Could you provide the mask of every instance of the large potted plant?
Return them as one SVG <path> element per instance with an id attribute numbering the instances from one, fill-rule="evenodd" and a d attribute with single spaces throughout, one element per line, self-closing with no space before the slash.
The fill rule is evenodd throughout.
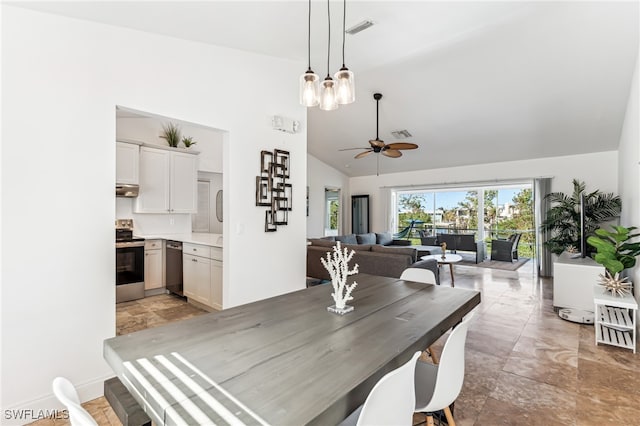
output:
<path id="1" fill-rule="evenodd" d="M 580 195 L 584 192 L 585 206 L 585 230 L 587 236 L 592 235 L 601 223 L 619 217 L 621 210 L 621 198 L 611 193 L 603 193 L 598 190 L 589 193 L 585 192 L 586 184 L 573 178 L 574 191 L 570 196 L 560 192 L 549 193 L 545 198 L 553 205 L 547 212 L 547 216 L 542 225 L 542 229 L 551 232 L 551 236 L 544 244 L 553 253 L 558 255 L 570 247 L 576 248 L 580 247 L 581 232 L 580 227 Z"/>
<path id="2" fill-rule="evenodd" d="M 604 266 L 606 270 L 604 275 L 600 275 L 601 280 L 599 284 L 615 295 L 623 295 L 630 292 L 632 284 L 628 282 L 626 277 L 621 278 L 620 273 L 625 269 L 634 267 L 636 263 L 636 258 L 640 253 L 640 242 L 629 242 L 640 234 L 630 234 L 636 227 L 613 226 L 611 231 L 600 228 L 595 231 L 595 236 L 588 237 L 587 243 L 596 248 L 597 252 L 594 257 L 595 261 Z"/>

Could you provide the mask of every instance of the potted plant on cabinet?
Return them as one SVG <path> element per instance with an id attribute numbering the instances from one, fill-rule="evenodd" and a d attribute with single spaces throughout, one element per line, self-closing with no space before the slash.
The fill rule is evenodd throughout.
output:
<path id="1" fill-rule="evenodd" d="M 600 228 L 595 231 L 595 236 L 588 237 L 587 243 L 596 248 L 597 252 L 594 257 L 595 261 L 604 266 L 606 270 L 604 275 L 600 275 L 601 280 L 598 284 L 615 295 L 623 296 L 631 291 L 632 283 L 628 282 L 626 277 L 621 278 L 620 273 L 625 269 L 634 267 L 636 263 L 636 258 L 640 253 L 640 242 L 628 242 L 640 234 L 630 234 L 636 227 L 613 226 L 613 231 L 608 231 L 604 229 Z"/>

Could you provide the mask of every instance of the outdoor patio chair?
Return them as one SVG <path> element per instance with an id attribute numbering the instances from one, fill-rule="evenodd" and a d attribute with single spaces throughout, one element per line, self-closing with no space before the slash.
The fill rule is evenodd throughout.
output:
<path id="1" fill-rule="evenodd" d="M 492 240 L 491 253 L 491 260 L 511 262 L 514 260 L 518 260 L 518 245 L 521 235 L 519 232 L 514 234 L 510 235 L 508 239 L 498 239 Z"/>

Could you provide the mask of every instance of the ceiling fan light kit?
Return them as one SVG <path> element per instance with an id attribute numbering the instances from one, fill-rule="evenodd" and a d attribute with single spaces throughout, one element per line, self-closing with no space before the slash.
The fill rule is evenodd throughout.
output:
<path id="1" fill-rule="evenodd" d="M 331 43 L 330 16 L 330 1 L 327 0 L 328 30 L 327 69 L 327 77 L 323 80 L 321 88 L 318 75 L 311 70 L 310 61 L 311 9 L 311 0 L 309 0 L 308 9 L 308 69 L 300 78 L 300 104 L 307 107 L 319 106 L 322 110 L 336 110 L 340 104 L 348 104 L 355 101 L 355 82 L 353 72 L 348 69 L 344 63 L 345 51 L 346 0 L 343 0 L 343 24 L 342 57 L 343 61 L 342 68 L 334 74 L 335 81 L 329 73 L 330 65 L 330 47 Z"/>

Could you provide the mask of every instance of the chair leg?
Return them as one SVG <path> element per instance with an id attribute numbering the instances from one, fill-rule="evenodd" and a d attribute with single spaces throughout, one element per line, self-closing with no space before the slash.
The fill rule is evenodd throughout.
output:
<path id="1" fill-rule="evenodd" d="M 433 363 L 435 364 L 439 364 L 439 360 L 438 356 L 432 346 L 431 345 L 428 349 L 430 355 Z"/>
<path id="2" fill-rule="evenodd" d="M 449 426 L 455 426 L 455 422 L 453 418 L 453 416 L 449 407 L 448 406 L 443 409 L 443 410 Z M 434 349 L 430 346 L 428 349 L 430 355 L 434 364 L 439 364 L 439 359 L 437 354 L 436 354 Z M 433 420 L 431 416 L 427 416 L 427 425 L 429 425 L 429 419 L 431 419 L 431 424 L 433 424 Z"/>
<path id="3" fill-rule="evenodd" d="M 443 411 L 444 411 L 446 419 L 447 419 L 447 424 L 450 426 L 455 426 L 455 422 L 452 414 L 449 407 L 445 407 Z"/>
<path id="4" fill-rule="evenodd" d="M 427 426 L 434 426 L 434 423 L 433 418 L 429 413 L 426 417 L 426 422 Z"/>

